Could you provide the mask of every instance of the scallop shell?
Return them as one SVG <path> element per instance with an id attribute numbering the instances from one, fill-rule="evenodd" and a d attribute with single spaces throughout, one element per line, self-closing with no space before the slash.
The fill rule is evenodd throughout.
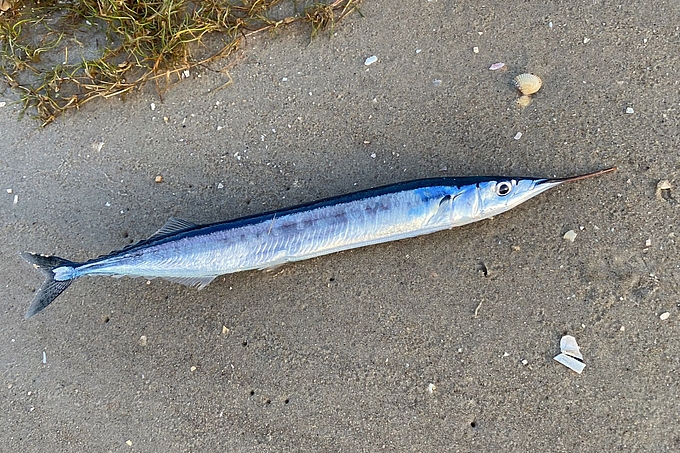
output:
<path id="1" fill-rule="evenodd" d="M 522 94 L 526 95 L 530 95 L 537 92 L 541 88 L 542 84 L 542 80 L 537 76 L 533 74 L 525 73 L 526 74 L 521 74 L 515 77 L 514 82 L 515 86 L 519 89 Z"/>

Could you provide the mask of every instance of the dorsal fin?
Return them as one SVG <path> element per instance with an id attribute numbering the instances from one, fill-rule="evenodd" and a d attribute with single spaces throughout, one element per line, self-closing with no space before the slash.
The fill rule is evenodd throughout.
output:
<path id="1" fill-rule="evenodd" d="M 171 217 L 162 227 L 146 240 L 148 241 L 164 236 L 166 236 L 190 229 L 196 227 L 197 225 L 193 223 L 179 218 Z"/>
<path id="2" fill-rule="evenodd" d="M 198 225 L 188 221 L 177 218 L 171 217 L 161 228 L 148 238 L 126 246 L 118 250 L 115 250 L 107 254 L 101 255 L 86 263 L 103 259 L 120 254 L 134 248 L 146 245 L 151 241 L 177 233 L 191 229 L 196 228 Z"/>

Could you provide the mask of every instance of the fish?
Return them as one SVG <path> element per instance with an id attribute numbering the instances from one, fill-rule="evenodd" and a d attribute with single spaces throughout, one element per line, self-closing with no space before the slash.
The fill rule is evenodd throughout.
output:
<path id="1" fill-rule="evenodd" d="M 547 190 L 566 183 L 602 175 L 617 170 L 613 167 L 591 173 L 563 178 L 540 178 L 485 176 L 479 177 L 446 177 L 416 180 L 389 185 L 325 199 L 301 205 L 218 223 L 199 225 L 177 218 L 171 218 L 149 238 L 102 256 L 81 263 L 54 256 L 25 252 L 19 254 L 45 275 L 45 280 L 36 293 L 25 315 L 28 319 L 46 308 L 78 278 L 89 276 L 143 277 L 147 279 L 160 278 L 201 289 L 221 275 L 243 271 L 273 269 L 286 263 L 304 260 L 341 251 L 428 234 L 475 222 L 501 214 Z"/>

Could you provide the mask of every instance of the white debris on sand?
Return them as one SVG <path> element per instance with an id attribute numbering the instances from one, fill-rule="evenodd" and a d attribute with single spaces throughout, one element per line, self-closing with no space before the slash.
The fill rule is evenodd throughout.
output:
<path id="1" fill-rule="evenodd" d="M 570 242 L 574 242 L 577 236 L 577 234 L 574 230 L 570 230 L 566 232 L 563 237 L 564 239 Z"/>
<path id="2" fill-rule="evenodd" d="M 581 374 L 586 365 L 582 361 L 583 357 L 580 351 L 580 349 L 574 337 L 569 335 L 566 335 L 561 338 L 560 345 L 561 353 L 554 357 L 555 360 L 579 374 Z"/>
<path id="3" fill-rule="evenodd" d="M 523 135 L 522 132 L 517 132 L 514 137 L 515 140 L 517 140 L 521 139 L 522 135 Z"/>
<path id="4" fill-rule="evenodd" d="M 504 67 L 505 67 L 505 63 L 500 62 L 492 64 L 489 68 L 489 70 L 494 71 L 501 69 Z"/>
<path id="5" fill-rule="evenodd" d="M 378 61 L 378 57 L 374 55 L 367 58 L 364 63 L 365 66 L 368 66 Z"/>
<path id="6" fill-rule="evenodd" d="M 435 384 L 431 383 L 429 383 L 428 387 L 428 391 L 431 395 L 436 389 L 436 388 Z"/>
<path id="7" fill-rule="evenodd" d="M 628 114 L 632 114 L 634 113 L 634 109 L 631 107 L 627 107 L 625 113 Z"/>
<path id="8" fill-rule="evenodd" d="M 668 312 L 664 312 L 659 316 L 660 320 L 666 320 L 670 317 L 670 313 Z"/>

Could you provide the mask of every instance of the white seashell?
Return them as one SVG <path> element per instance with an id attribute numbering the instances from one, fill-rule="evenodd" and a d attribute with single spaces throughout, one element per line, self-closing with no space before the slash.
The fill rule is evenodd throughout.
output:
<path id="1" fill-rule="evenodd" d="M 580 349 L 574 337 L 569 335 L 566 335 L 561 338 L 560 345 L 561 352 L 562 352 L 568 355 L 582 360 L 583 358 L 580 352 Z"/>
<path id="2" fill-rule="evenodd" d="M 514 82 L 515 86 L 525 95 L 530 95 L 537 92 L 541 88 L 542 84 L 542 80 L 537 76 L 532 74 L 524 73 L 526 74 L 521 74 L 515 77 Z"/>
<path id="3" fill-rule="evenodd" d="M 503 68 L 504 66 L 505 68 L 505 63 L 499 62 L 500 63 L 495 63 L 490 66 L 489 69 L 490 70 L 495 71 Z"/>
<path id="4" fill-rule="evenodd" d="M 570 230 L 566 232 L 563 237 L 564 239 L 570 242 L 574 242 L 577 236 L 577 234 L 574 230 Z"/>

